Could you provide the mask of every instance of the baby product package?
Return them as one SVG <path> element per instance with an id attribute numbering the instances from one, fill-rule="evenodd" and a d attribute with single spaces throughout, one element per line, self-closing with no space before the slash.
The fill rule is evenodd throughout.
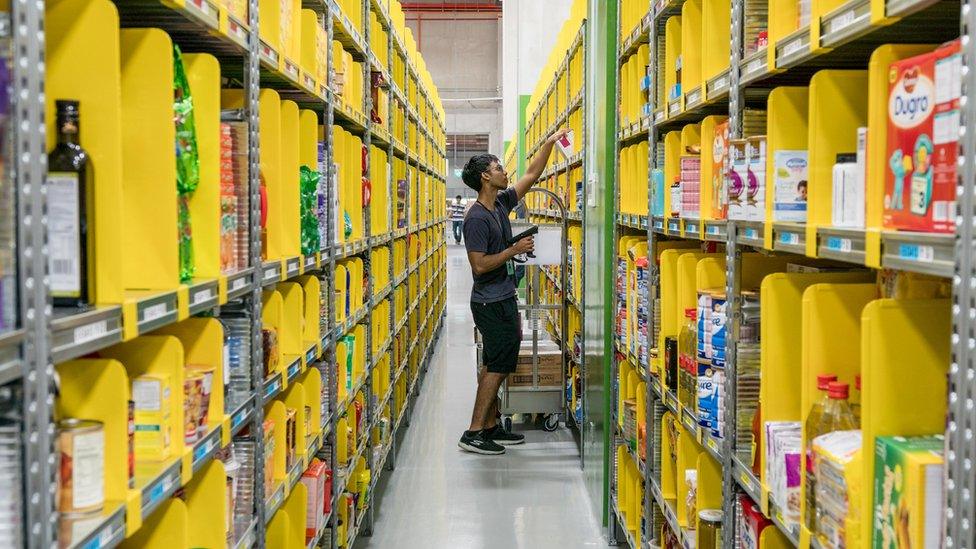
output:
<path id="1" fill-rule="evenodd" d="M 888 125 L 883 222 L 884 228 L 917 231 L 950 233 L 954 230 L 957 151 L 960 121 L 961 69 L 960 44 L 957 40 L 939 47 L 935 51 L 892 63 L 889 69 Z"/>
<path id="2" fill-rule="evenodd" d="M 774 221 L 801 222 L 806 222 L 807 202 L 808 160 L 806 150 L 775 150 L 773 154 L 773 194 L 774 198 L 773 213 Z"/>

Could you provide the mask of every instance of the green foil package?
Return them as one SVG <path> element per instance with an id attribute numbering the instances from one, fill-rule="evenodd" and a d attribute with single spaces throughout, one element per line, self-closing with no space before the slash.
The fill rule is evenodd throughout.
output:
<path id="1" fill-rule="evenodd" d="M 175 44 L 173 49 L 174 77 L 174 104 L 175 146 L 177 181 L 177 188 L 179 200 L 178 218 L 179 252 L 179 273 L 181 282 L 186 282 L 193 278 L 195 271 L 191 225 L 189 210 L 189 200 L 199 184 L 200 177 L 199 154 L 196 137 L 192 96 L 180 50 Z"/>
<path id="2" fill-rule="evenodd" d="M 353 230 L 351 217 L 347 211 L 343 210 L 344 228 L 344 234 L 346 241 L 351 237 Z"/>
<path id="3" fill-rule="evenodd" d="M 318 200 L 318 187 L 321 175 L 315 170 L 303 165 L 300 169 L 300 201 L 301 251 L 303 255 L 308 256 L 314 254 L 320 250 L 319 218 L 317 214 Z"/>

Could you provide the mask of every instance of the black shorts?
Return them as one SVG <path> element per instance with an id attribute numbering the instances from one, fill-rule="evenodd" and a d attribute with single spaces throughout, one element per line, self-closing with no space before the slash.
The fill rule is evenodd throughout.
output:
<path id="1" fill-rule="evenodd" d="M 471 308 L 475 324 L 481 334 L 483 345 L 483 362 L 488 372 L 505 374 L 509 374 L 515 371 L 521 342 L 521 322 L 515 296 L 502 301 L 485 304 L 471 302 Z"/>

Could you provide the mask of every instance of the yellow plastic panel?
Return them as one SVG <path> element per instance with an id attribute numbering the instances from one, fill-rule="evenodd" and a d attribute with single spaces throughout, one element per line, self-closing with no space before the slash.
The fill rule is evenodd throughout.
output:
<path id="1" fill-rule="evenodd" d="M 321 353 L 321 343 L 320 322 L 319 317 L 321 313 L 321 283 L 317 276 L 309 275 L 305 275 L 298 279 L 302 287 L 304 293 L 303 306 L 303 312 L 304 323 L 303 337 L 304 347 L 307 348 L 309 344 L 315 344 L 318 348 L 317 355 Z"/>
<path id="2" fill-rule="evenodd" d="M 173 52 L 170 37 L 160 29 L 125 29 L 120 32 L 122 111 L 122 163 L 124 179 L 123 204 L 124 228 L 123 245 L 126 252 L 123 256 L 124 288 L 134 290 L 173 290 L 179 285 L 177 222 L 176 160 L 174 155 L 175 127 L 173 120 Z M 137 250 L 151 250 L 153 253 L 130 253 Z"/>
<path id="3" fill-rule="evenodd" d="M 290 529 L 290 520 L 287 512 L 283 509 L 279 509 L 272 518 L 267 527 L 266 534 L 266 539 L 267 547 L 279 549 L 290 549 L 288 543 L 288 533 Z"/>
<path id="4" fill-rule="evenodd" d="M 57 137 L 53 104 L 58 99 L 77 99 L 80 103 L 80 142 L 89 156 L 91 165 L 97 169 L 97 184 L 90 184 L 89 247 L 93 246 L 98 253 L 89 257 L 91 299 L 99 304 L 120 303 L 123 298 L 123 239 L 121 89 L 119 25 L 117 9 L 109 0 L 50 0 L 45 3 L 44 23 L 46 32 L 45 85 L 47 149 L 53 148 Z M 175 225 L 172 232 L 175 240 Z"/>
<path id="5" fill-rule="evenodd" d="M 669 96 L 670 91 L 677 81 L 677 77 L 676 68 L 678 59 L 682 54 L 682 21 L 680 16 L 669 17 L 665 24 L 665 98 Z M 667 103 L 663 106 L 667 111 Z"/>
<path id="6" fill-rule="evenodd" d="M 295 453 L 300 460 L 306 453 L 307 447 L 305 443 L 306 437 L 305 420 L 306 412 L 305 414 L 306 397 L 302 383 L 296 383 L 289 386 L 282 394 L 281 398 L 285 404 L 286 409 L 294 409 L 296 413 L 295 426 Z"/>
<path id="7" fill-rule="evenodd" d="M 768 9 L 768 23 L 769 25 L 768 36 L 767 58 L 769 67 L 775 67 L 775 57 L 776 43 L 790 34 L 798 30 L 797 26 L 799 18 L 799 9 L 798 2 L 784 1 L 781 0 L 769 2 Z"/>
<path id="8" fill-rule="evenodd" d="M 56 369 L 60 379 L 60 393 L 56 403 L 57 417 L 93 419 L 102 422 L 105 444 L 104 457 L 105 498 L 107 502 L 124 502 L 128 496 L 127 404 L 130 389 L 129 380 L 125 368 L 119 361 L 102 359 L 77 359 L 57 365 Z"/>
<path id="9" fill-rule="evenodd" d="M 308 498 L 307 489 L 304 483 L 298 482 L 292 490 L 283 503 L 281 509 L 287 513 L 289 520 L 287 531 L 286 529 L 285 543 L 282 547 L 289 549 L 305 549 L 305 541 L 306 511 Z"/>
<path id="10" fill-rule="evenodd" d="M 215 458 L 196 474 L 185 490 L 185 497 L 188 521 L 187 528 L 187 547 L 222 547 L 226 544 L 227 528 L 227 478 L 223 462 Z"/>
<path id="11" fill-rule="evenodd" d="M 299 161 L 300 165 L 308 167 L 315 171 L 318 171 L 318 120 L 317 115 L 313 110 L 303 109 L 299 113 Z"/>
<path id="12" fill-rule="evenodd" d="M 304 404 L 310 408 L 309 415 L 309 424 L 313 435 L 321 433 L 322 418 L 321 417 L 321 393 L 322 383 L 321 374 L 318 368 L 309 368 L 300 378 L 306 401 Z"/>
<path id="13" fill-rule="evenodd" d="M 673 442 L 671 435 L 677 435 L 679 422 L 675 415 L 670 412 L 666 412 L 662 418 L 661 455 L 662 472 L 661 473 L 661 486 L 662 496 L 667 500 L 674 500 L 677 496 L 677 463 L 676 458 L 678 451 L 678 441 L 676 437 Z"/>
<path id="14" fill-rule="evenodd" d="M 730 18 L 731 4 L 730 0 L 704 0 L 702 6 L 703 29 L 702 34 L 702 81 L 706 82 L 710 79 L 729 69 L 730 51 L 730 42 L 727 31 L 730 27 Z"/>
<path id="15" fill-rule="evenodd" d="M 300 172 L 299 127 L 299 112 L 298 105 L 292 101 L 286 100 L 281 102 L 281 157 L 280 188 L 277 194 L 280 200 L 278 212 L 280 217 L 276 220 L 269 218 L 269 224 L 280 223 L 282 238 L 282 254 L 286 257 L 296 256 L 300 254 L 299 176 Z"/>
<path id="16" fill-rule="evenodd" d="M 281 345 L 282 331 L 284 324 L 284 310 L 282 294 L 280 292 L 272 290 L 265 290 L 262 294 L 262 323 L 264 327 L 273 328 L 277 331 L 277 335 L 279 340 L 277 361 L 278 365 L 278 371 L 283 372 L 287 365 L 285 364 Z"/>
<path id="17" fill-rule="evenodd" d="M 804 291 L 802 301 L 801 365 L 802 370 L 801 389 L 801 421 L 803 425 L 802 439 L 805 448 L 808 442 L 805 427 L 808 414 L 819 394 L 816 383 L 817 376 L 823 374 L 835 374 L 839 381 L 853 385 L 855 376 L 861 373 L 861 318 L 864 307 L 876 297 L 877 289 L 875 284 L 844 284 L 824 283 L 810 286 Z M 801 475 L 801 516 L 806 516 L 805 501 L 805 475 Z M 801 470 L 806 470 L 806 455 L 801 453 Z"/>
<path id="18" fill-rule="evenodd" d="M 156 335 L 171 335 L 179 339 L 183 348 L 186 365 L 202 365 L 214 367 L 208 415 L 208 427 L 212 429 L 224 421 L 224 377 L 227 372 L 223 372 L 224 360 L 224 333 L 223 324 L 215 318 L 193 317 L 186 320 L 162 328 L 155 332 Z"/>
<path id="19" fill-rule="evenodd" d="M 699 457 L 704 453 L 702 448 L 698 443 L 693 435 L 684 428 L 682 423 L 677 424 L 678 434 L 677 483 L 676 513 L 679 525 L 684 529 L 694 525 L 695 517 L 688 517 L 686 502 L 688 493 L 688 485 L 685 478 L 685 470 L 697 470 Z"/>
<path id="20" fill-rule="evenodd" d="M 822 70 L 813 75 L 809 90 L 808 142 L 809 146 L 808 161 L 808 203 L 806 245 L 806 254 L 815 258 L 817 251 L 817 227 L 832 225 L 832 172 L 837 154 L 856 151 L 857 128 L 867 124 L 867 95 L 868 71 L 846 70 Z"/>
<path id="21" fill-rule="evenodd" d="M 265 418 L 274 422 L 273 438 L 274 440 L 274 450 L 272 458 L 273 463 L 272 467 L 273 487 L 285 480 L 287 475 L 286 466 L 286 417 L 287 417 L 285 404 L 279 399 L 276 399 L 265 406 Z"/>
<path id="22" fill-rule="evenodd" d="M 261 23 L 259 27 L 259 38 L 273 49 L 282 53 L 281 34 L 281 0 L 259 0 L 259 20 Z"/>
<path id="23" fill-rule="evenodd" d="M 189 208 L 193 239 L 193 256 L 195 267 L 195 276 L 199 278 L 215 278 L 220 276 L 220 141 L 221 80 L 220 65 L 216 58 L 208 54 L 185 54 L 183 58 L 189 84 L 192 91 L 197 144 L 199 155 L 199 185 L 189 200 Z"/>
<path id="24" fill-rule="evenodd" d="M 767 139 L 766 182 L 775 182 L 774 150 L 808 150 L 809 87 L 775 87 L 769 94 L 767 106 Z M 764 246 L 768 249 L 773 248 L 773 215 L 775 199 L 774 185 L 766 184 L 766 219 L 764 239 Z"/>
<path id="25" fill-rule="evenodd" d="M 282 282 L 276 286 L 283 299 L 283 324 L 278 336 L 279 346 L 288 361 L 287 355 L 298 356 L 304 354 L 303 333 L 303 326 L 305 317 L 304 300 L 305 293 L 301 284 L 294 282 Z"/>
<path id="26" fill-rule="evenodd" d="M 172 549 L 176 547 L 185 547 L 188 542 L 187 508 L 183 500 L 176 498 L 168 498 L 153 513 L 136 533 L 122 542 L 120 547 L 124 549 Z"/>
<path id="27" fill-rule="evenodd" d="M 682 59 L 681 78 L 683 96 L 702 85 L 702 0 L 686 0 L 682 6 L 681 13 L 681 53 Z"/>
<path id="28" fill-rule="evenodd" d="M 338 392 L 338 400 L 341 402 L 347 398 L 349 389 L 353 384 L 352 376 L 350 376 L 350 366 L 348 362 L 349 351 L 346 338 L 343 337 L 336 341 L 336 368 Z"/>
<path id="29" fill-rule="evenodd" d="M 696 509 L 700 511 L 706 509 L 722 509 L 722 471 L 721 467 L 710 454 L 699 453 L 697 464 L 697 492 Z M 696 526 L 696 535 L 698 531 L 698 517 L 688 517 Z"/>
<path id="30" fill-rule="evenodd" d="M 671 204 L 671 198 L 670 187 L 680 175 L 679 171 L 680 167 L 680 157 L 682 153 L 681 143 L 682 139 L 682 134 L 678 131 L 673 131 L 666 134 L 664 139 L 665 147 L 665 165 L 664 169 L 665 181 L 664 185 L 665 189 L 664 200 L 665 200 L 664 211 L 665 216 L 669 217 L 672 211 L 676 211 L 679 206 Z"/>
<path id="31" fill-rule="evenodd" d="M 318 55 L 317 43 L 320 27 L 317 14 L 313 10 L 307 9 L 302 9 L 300 15 L 301 35 L 300 54 L 296 60 L 305 72 L 317 79 Z"/>
<path id="32" fill-rule="evenodd" d="M 676 299 L 668 305 L 662 301 L 662 307 L 672 307 L 679 318 L 679 323 L 684 323 L 684 310 L 697 308 L 697 293 L 698 289 L 697 278 L 698 262 L 706 258 L 710 258 L 724 262 L 724 254 L 683 253 L 678 259 L 677 266 L 677 288 Z"/>
<path id="33" fill-rule="evenodd" d="M 868 130 L 865 190 L 866 265 L 877 268 L 881 266 L 880 242 L 887 164 L 886 156 L 888 119 L 889 67 L 893 62 L 934 50 L 934 45 L 885 44 L 879 47 L 871 55 L 868 71 Z"/>
<path id="34" fill-rule="evenodd" d="M 792 549 L 794 546 L 787 537 L 774 526 L 769 526 L 762 531 L 759 538 L 759 549 Z"/>
<path id="35" fill-rule="evenodd" d="M 861 493 L 860 540 L 865 546 L 871 535 L 873 501 L 871 483 L 874 476 L 875 439 L 879 436 L 894 435 L 912 436 L 942 433 L 945 428 L 947 393 L 946 377 L 951 358 L 951 303 L 947 300 L 902 300 L 883 299 L 873 301 L 864 308 L 861 318 L 862 418 L 863 448 L 870 451 L 862 451 L 864 485 Z M 911 406 L 911 413 L 905 413 L 904 404 L 925 403 L 921 406 Z"/>

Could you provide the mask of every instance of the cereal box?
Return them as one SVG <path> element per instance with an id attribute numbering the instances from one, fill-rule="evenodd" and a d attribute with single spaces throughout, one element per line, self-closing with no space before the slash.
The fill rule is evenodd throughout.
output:
<path id="1" fill-rule="evenodd" d="M 712 169 L 711 174 L 712 181 L 711 186 L 711 206 L 710 219 L 726 219 L 728 211 L 728 199 L 726 187 L 726 177 L 729 134 L 728 121 L 715 125 L 711 154 Z"/>
<path id="2" fill-rule="evenodd" d="M 870 546 L 874 549 L 897 549 L 938 547 L 942 546 L 942 511 L 944 487 L 943 473 L 944 465 L 943 457 L 945 441 L 941 435 L 911 437 L 887 436 L 876 438 L 875 453 L 872 541 Z"/>
<path id="3" fill-rule="evenodd" d="M 883 224 L 885 228 L 929 232 L 954 232 L 957 149 L 960 122 L 961 58 L 958 40 L 940 47 L 932 52 L 892 63 L 889 69 L 888 123 Z"/>

